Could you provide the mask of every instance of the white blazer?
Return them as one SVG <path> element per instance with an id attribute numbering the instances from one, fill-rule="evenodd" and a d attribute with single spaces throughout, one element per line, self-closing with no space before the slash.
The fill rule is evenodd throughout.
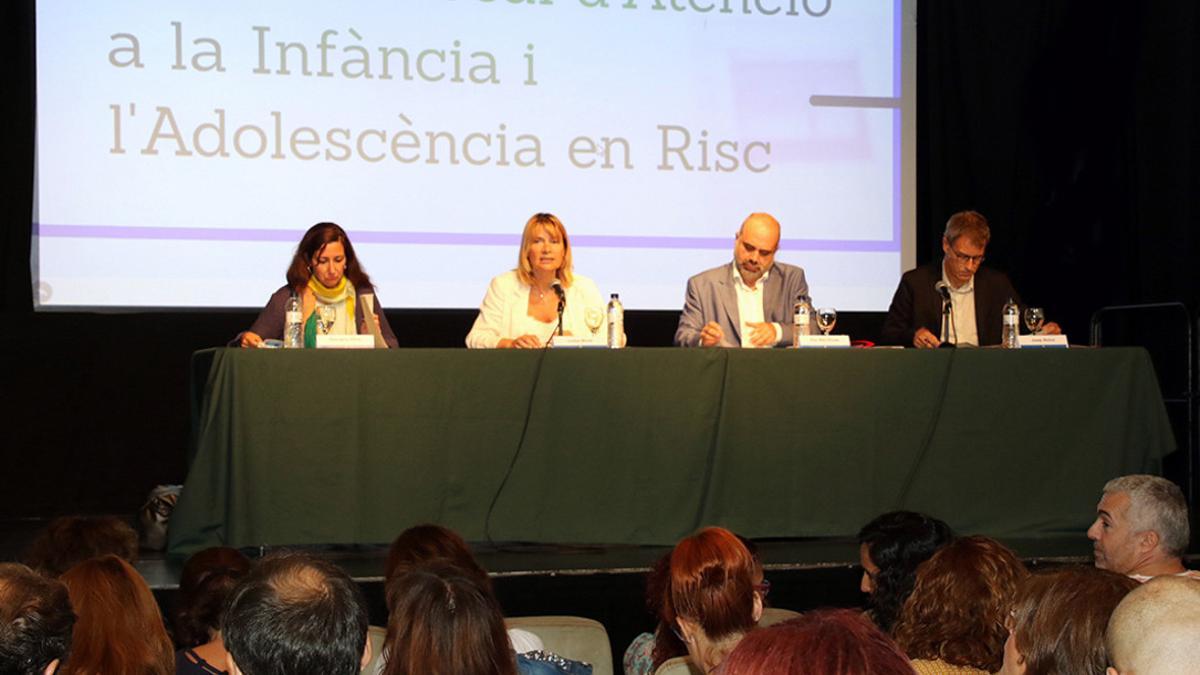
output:
<path id="1" fill-rule="evenodd" d="M 466 345 L 470 348 L 495 348 L 501 339 L 519 337 L 518 329 L 527 313 L 530 286 L 521 281 L 515 269 L 493 278 L 481 305 L 478 317 L 466 339 Z M 596 285 L 591 279 L 574 273 L 572 285 L 565 289 L 565 302 L 563 316 L 563 329 L 573 335 L 582 337 L 593 335 L 585 321 L 585 308 L 594 307 L 604 314 L 606 306 Z M 607 336 L 607 322 L 605 321 L 595 335 L 598 342 L 603 342 Z"/>

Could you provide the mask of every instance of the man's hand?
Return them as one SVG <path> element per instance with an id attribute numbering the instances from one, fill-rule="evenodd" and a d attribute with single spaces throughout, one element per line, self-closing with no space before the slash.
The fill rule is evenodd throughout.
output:
<path id="1" fill-rule="evenodd" d="M 1058 335 L 1062 334 L 1062 329 L 1056 322 L 1046 322 L 1043 326 L 1039 334 L 1050 335 Z"/>
<path id="2" fill-rule="evenodd" d="M 240 345 L 244 348 L 249 348 L 258 347 L 264 340 L 257 334 L 251 331 L 247 331 L 242 334 Z"/>
<path id="3" fill-rule="evenodd" d="M 751 322 L 745 325 L 751 329 L 750 338 L 751 344 L 756 347 L 771 347 L 777 342 L 775 328 L 773 324 L 768 322 L 756 323 Z"/>
<path id="4" fill-rule="evenodd" d="M 719 344 L 723 338 L 723 332 L 720 326 L 715 322 L 707 322 L 700 331 L 700 345 L 704 347 L 711 347 Z"/>
<path id="5" fill-rule="evenodd" d="M 932 332 L 922 326 L 915 332 L 913 340 L 913 346 L 919 348 L 935 348 L 941 345 L 941 341 Z"/>

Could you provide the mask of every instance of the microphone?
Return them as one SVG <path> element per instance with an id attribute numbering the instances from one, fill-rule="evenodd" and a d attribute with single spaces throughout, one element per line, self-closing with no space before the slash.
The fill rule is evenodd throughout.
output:
<path id="1" fill-rule="evenodd" d="M 943 315 L 942 320 L 941 334 L 944 339 L 938 347 L 947 348 L 952 348 L 956 346 L 950 339 L 952 333 L 956 335 L 956 326 L 953 325 L 953 316 L 951 308 L 950 288 L 944 280 L 940 280 L 936 282 L 935 287 L 942 299 L 942 311 Z"/>
<path id="2" fill-rule="evenodd" d="M 565 293 L 560 280 L 556 278 L 550 285 L 558 297 L 558 303 L 557 308 L 558 320 L 557 333 L 560 337 L 564 334 L 563 319 L 563 315 L 565 304 Z"/>

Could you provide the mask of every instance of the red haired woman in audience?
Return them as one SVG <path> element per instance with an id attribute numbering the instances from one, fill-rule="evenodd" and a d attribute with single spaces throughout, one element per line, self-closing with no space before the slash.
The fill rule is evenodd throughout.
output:
<path id="1" fill-rule="evenodd" d="M 825 609 L 814 611 L 776 625 L 754 631 L 741 641 L 722 666 L 722 675 L 913 675 L 913 668 L 894 642 L 859 611 L 843 609 Z"/>
<path id="2" fill-rule="evenodd" d="M 1049 675 L 1086 674 L 1103 675 L 1109 662 L 1105 646 L 1105 632 L 1110 616 L 1125 595 L 1140 585 L 1137 581 L 1121 574 L 1089 566 L 1064 567 L 1034 574 L 1019 583 L 1008 624 L 1010 632 L 1005 647 L 1001 675 Z"/>
<path id="3" fill-rule="evenodd" d="M 995 540 L 978 536 L 960 538 L 941 549 L 919 567 L 913 591 L 903 606 L 893 633 L 899 646 L 913 661 L 914 668 L 921 675 L 994 673 L 1001 667 L 1007 631 L 1005 624 L 1017 584 L 1029 574 L 1012 551 Z"/>
<path id="4" fill-rule="evenodd" d="M 59 675 L 170 675 L 174 673 L 174 651 L 155 600 L 147 585 L 130 565 L 115 555 L 108 555 L 80 563 L 63 574 L 61 580 L 67 587 L 69 596 L 77 617 L 68 658 L 59 671 Z"/>
<path id="5" fill-rule="evenodd" d="M 717 668 L 738 643 L 757 623 L 761 616 L 763 607 L 762 589 L 756 584 L 754 559 L 744 544 L 731 531 L 718 527 L 704 528 L 679 542 L 672 551 L 669 569 L 669 587 L 665 596 L 668 606 L 665 613 L 674 615 L 679 637 L 687 646 L 688 654 L 695 665 L 707 673 Z"/>

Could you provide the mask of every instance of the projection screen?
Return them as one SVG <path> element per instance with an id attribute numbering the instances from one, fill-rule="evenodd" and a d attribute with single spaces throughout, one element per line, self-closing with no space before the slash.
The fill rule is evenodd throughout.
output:
<path id="1" fill-rule="evenodd" d="M 521 227 L 531 214 L 547 210 L 562 218 L 570 234 L 577 272 L 594 278 L 603 293 L 618 292 L 630 309 L 680 309 L 688 276 L 731 260 L 734 232 L 749 212 L 769 211 L 783 224 L 779 260 L 805 267 L 815 302 L 845 310 L 885 310 L 900 273 L 914 263 L 915 0 L 399 0 L 345 3 L 286 1 L 186 3 L 119 0 L 96 3 L 37 0 L 37 162 L 32 265 L 39 309 L 212 308 L 259 307 L 279 285 L 301 233 L 317 221 L 335 221 L 347 229 L 387 308 L 476 308 L 491 278 L 516 265 Z"/>

